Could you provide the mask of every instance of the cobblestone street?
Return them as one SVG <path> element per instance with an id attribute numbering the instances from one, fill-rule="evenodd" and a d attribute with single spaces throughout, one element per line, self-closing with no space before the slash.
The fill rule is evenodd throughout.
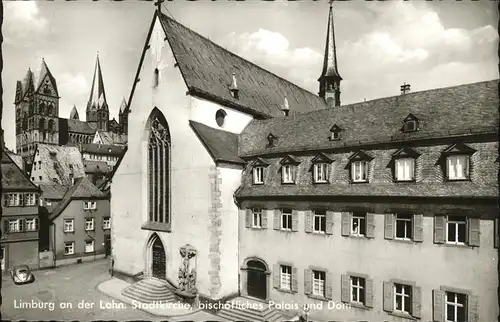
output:
<path id="1" fill-rule="evenodd" d="M 199 312 L 189 316 L 170 318 L 155 316 L 111 298 L 97 290 L 97 286 L 110 278 L 108 274 L 108 260 L 99 260 L 99 261 L 67 266 L 51 270 L 34 271 L 35 279 L 34 283 L 23 285 L 15 285 L 7 272 L 2 278 L 2 320 L 76 320 L 80 321 L 109 320 L 127 321 L 132 320 L 163 321 L 167 319 L 171 321 L 200 321 L 215 320 L 215 317 L 204 312 Z M 37 308 L 21 308 L 22 304 L 42 303 L 45 307 Z"/>

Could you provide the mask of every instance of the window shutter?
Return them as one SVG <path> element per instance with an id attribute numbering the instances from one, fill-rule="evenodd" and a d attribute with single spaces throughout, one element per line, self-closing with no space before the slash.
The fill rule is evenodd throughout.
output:
<path id="1" fill-rule="evenodd" d="M 305 269 L 304 272 L 304 292 L 306 295 L 310 295 L 312 292 L 312 286 L 311 282 L 312 276 L 312 270 L 308 269 Z"/>
<path id="2" fill-rule="evenodd" d="M 468 244 L 470 246 L 480 246 L 480 219 L 478 218 L 469 218 L 469 222 L 468 231 L 469 229 L 468 236 L 469 237 Z"/>
<path id="3" fill-rule="evenodd" d="M 41 197 L 37 194 L 34 194 L 34 198 L 35 198 L 34 202 L 37 207 L 39 204 L 39 197 Z"/>
<path id="4" fill-rule="evenodd" d="M 479 318 L 478 297 L 473 295 L 469 295 L 467 299 L 467 305 L 468 313 L 467 318 L 468 316 L 468 322 L 479 322 Z"/>
<path id="5" fill-rule="evenodd" d="M 413 217 L 413 241 L 418 242 L 422 242 L 423 240 L 423 215 L 421 214 L 415 214 Z"/>
<path id="6" fill-rule="evenodd" d="M 332 273 L 326 272 L 326 280 L 325 297 L 328 299 L 332 299 L 333 296 Z"/>
<path id="7" fill-rule="evenodd" d="M 281 228 L 281 211 L 277 209 L 274 210 L 273 224 L 273 228 L 276 230 L 280 230 Z"/>
<path id="8" fill-rule="evenodd" d="M 4 207 L 7 207 L 8 205 L 8 195 L 6 194 L 2 194 L 2 203 Z"/>
<path id="9" fill-rule="evenodd" d="M 34 220 L 34 227 L 35 231 L 38 231 L 39 229 L 39 220 L 40 219 L 36 218 Z"/>
<path id="10" fill-rule="evenodd" d="M 6 218 L 3 222 L 4 223 L 3 232 L 2 236 L 8 233 L 9 233 L 9 222 Z"/>
<path id="11" fill-rule="evenodd" d="M 342 223 L 341 232 L 342 236 L 349 236 L 350 234 L 350 213 L 346 212 L 342 212 L 341 219 Z"/>
<path id="12" fill-rule="evenodd" d="M 312 227 L 313 225 L 312 220 L 313 218 L 312 211 L 308 210 L 306 211 L 305 212 L 305 232 L 310 233 L 312 232 Z"/>
<path id="13" fill-rule="evenodd" d="M 341 275 L 341 301 L 347 303 L 351 302 L 350 301 L 350 279 L 349 275 Z"/>
<path id="14" fill-rule="evenodd" d="M 373 307 L 373 280 L 371 279 L 366 278 L 365 281 L 365 306 L 368 307 Z"/>
<path id="15" fill-rule="evenodd" d="M 385 220 L 384 225 L 385 223 L 384 231 L 384 235 L 385 239 L 393 239 L 394 237 L 394 215 L 392 214 L 385 214 Z"/>
<path id="16" fill-rule="evenodd" d="M 28 199 L 26 198 L 25 197 L 25 194 L 21 193 L 19 195 L 19 204 L 20 206 L 24 206 L 25 204 L 25 198 L 26 200 Z"/>
<path id="17" fill-rule="evenodd" d="M 292 268 L 291 284 L 291 288 L 292 292 L 297 292 L 298 290 L 298 285 L 297 272 L 297 268 L 293 267 Z"/>
<path id="18" fill-rule="evenodd" d="M 296 179 L 298 168 L 298 167 L 294 165 L 291 165 L 291 170 L 292 180 L 295 184 L 296 181 Z"/>
<path id="19" fill-rule="evenodd" d="M 274 264 L 273 267 L 273 284 L 274 288 L 280 289 L 279 288 L 281 287 L 280 282 L 280 274 L 281 268 L 279 264 Z"/>
<path id="20" fill-rule="evenodd" d="M 433 290 L 433 321 L 436 322 L 444 322 L 444 302 L 445 292 L 440 290 Z"/>
<path id="21" fill-rule="evenodd" d="M 412 290 L 412 316 L 417 318 L 421 318 L 421 288 L 413 285 Z"/>
<path id="22" fill-rule="evenodd" d="M 333 234 L 333 223 L 334 213 L 331 211 L 326 211 L 326 234 Z"/>
<path id="23" fill-rule="evenodd" d="M 498 218 L 494 220 L 494 247 L 497 248 L 498 248 L 500 243 L 499 236 L 499 230 L 498 232 L 499 226 L 499 220 Z"/>
<path id="24" fill-rule="evenodd" d="M 292 210 L 292 231 L 298 231 L 298 227 L 299 215 L 297 210 Z"/>
<path id="25" fill-rule="evenodd" d="M 374 227 L 375 229 L 374 219 L 375 215 L 372 213 L 367 213 L 366 216 L 366 237 L 370 238 L 374 238 Z"/>
<path id="26" fill-rule="evenodd" d="M 383 284 L 383 310 L 388 312 L 392 312 L 393 310 L 393 283 L 384 281 Z"/>
<path id="27" fill-rule="evenodd" d="M 250 228 L 251 227 L 252 213 L 251 209 L 247 209 L 245 212 L 245 226 L 246 228 Z"/>
<path id="28" fill-rule="evenodd" d="M 24 231 L 24 219 L 18 219 L 19 221 L 19 231 L 22 232 Z"/>
<path id="29" fill-rule="evenodd" d="M 448 157 L 447 168 L 448 179 L 453 178 L 455 178 L 455 171 L 453 161 L 453 157 Z"/>
<path id="30" fill-rule="evenodd" d="M 434 242 L 440 244 L 445 243 L 445 229 L 446 221 L 445 216 L 435 216 L 434 221 Z"/>
<path id="31" fill-rule="evenodd" d="M 267 227 L 267 211 L 266 209 L 262 209 L 261 211 L 262 221 L 261 226 L 263 229 L 267 229 L 268 225 Z"/>

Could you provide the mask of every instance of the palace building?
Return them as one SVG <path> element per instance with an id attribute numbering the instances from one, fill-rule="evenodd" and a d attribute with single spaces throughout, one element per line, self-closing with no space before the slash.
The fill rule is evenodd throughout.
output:
<path id="1" fill-rule="evenodd" d="M 219 316 L 233 320 L 276 321 L 303 314 L 304 304 L 315 308 L 306 312 L 313 321 L 350 320 L 385 321 L 419 320 L 426 321 L 493 321 L 498 317 L 498 124 L 498 80 L 409 93 L 409 84 L 402 85 L 401 95 L 346 105 L 341 105 L 341 80 L 335 50 L 333 9 L 330 4 L 323 70 L 319 78 L 319 95 L 313 94 L 230 52 L 164 14 L 156 10 L 144 46 L 126 110 L 128 121 L 128 147 L 111 175 L 111 236 L 115 275 L 134 283 L 123 293 L 139 301 L 184 299 L 196 296 L 203 302 L 236 300 L 262 304 L 260 310 L 230 307 L 218 311 Z M 297 303 L 279 306 L 272 303 Z"/>

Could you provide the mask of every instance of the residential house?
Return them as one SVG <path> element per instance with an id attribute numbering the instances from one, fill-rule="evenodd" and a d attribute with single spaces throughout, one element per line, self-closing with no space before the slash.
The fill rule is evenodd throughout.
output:
<path id="1" fill-rule="evenodd" d="M 80 150 L 82 157 L 84 161 L 100 161 L 104 162 L 113 168 L 116 163 L 125 150 L 125 146 L 115 145 L 111 145 L 91 143 L 92 144 L 85 144 L 81 145 Z"/>
<path id="2" fill-rule="evenodd" d="M 85 171 L 80 151 L 77 147 L 67 146 L 60 146 L 44 144 L 37 144 L 33 159 L 30 175 L 31 179 L 35 184 L 46 183 L 56 183 L 62 185 L 70 185 L 73 179 L 85 176 Z"/>

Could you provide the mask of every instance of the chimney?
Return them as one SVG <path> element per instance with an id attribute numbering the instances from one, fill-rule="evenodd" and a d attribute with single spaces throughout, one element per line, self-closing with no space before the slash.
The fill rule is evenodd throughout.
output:
<path id="1" fill-rule="evenodd" d="M 406 84 L 406 81 L 404 84 L 400 86 L 401 91 L 401 95 L 404 95 L 410 92 L 410 84 Z"/>
<path id="2" fill-rule="evenodd" d="M 289 114 L 290 109 L 289 108 L 289 104 L 287 99 L 285 95 L 284 101 L 284 105 L 283 103 L 282 109 L 284 113 L 285 116 L 288 116 Z"/>

